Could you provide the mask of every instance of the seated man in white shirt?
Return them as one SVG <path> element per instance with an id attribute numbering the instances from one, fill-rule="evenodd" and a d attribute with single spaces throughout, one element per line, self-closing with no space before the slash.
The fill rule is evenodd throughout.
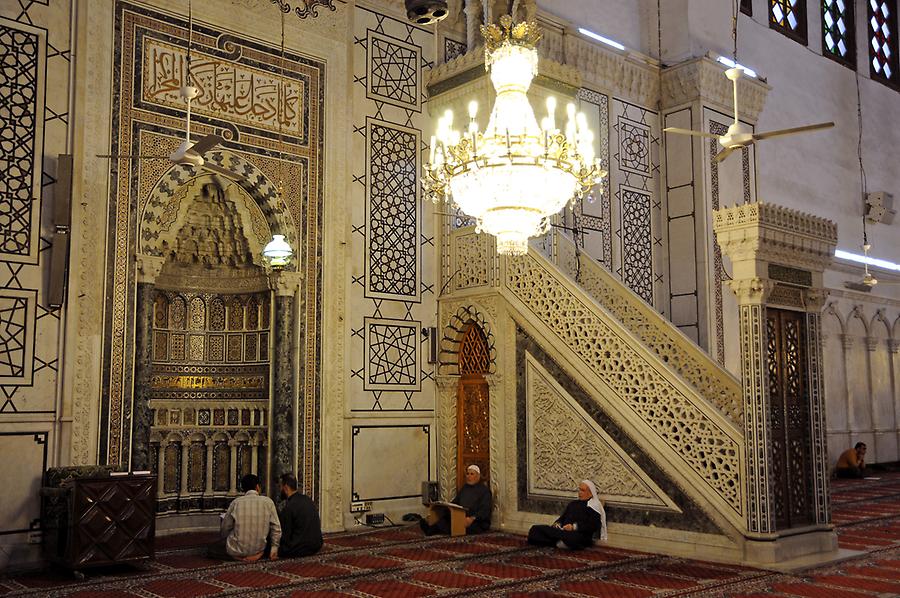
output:
<path id="1" fill-rule="evenodd" d="M 222 539 L 209 547 L 207 555 L 213 558 L 255 561 L 262 558 L 267 548 L 272 549 L 269 558 L 273 560 L 278 559 L 278 548 L 281 535 L 281 528 L 276 507 L 270 498 L 260 495 L 259 478 L 253 474 L 248 474 L 241 479 L 241 487 L 245 494 L 232 501 L 222 518 L 221 527 Z"/>

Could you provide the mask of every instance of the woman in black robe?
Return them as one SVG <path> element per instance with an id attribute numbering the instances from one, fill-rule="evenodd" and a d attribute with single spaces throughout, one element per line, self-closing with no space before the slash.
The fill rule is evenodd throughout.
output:
<path id="1" fill-rule="evenodd" d="M 530 529 L 527 543 L 542 546 L 554 546 L 578 550 L 592 545 L 594 536 L 599 530 L 602 541 L 606 539 L 605 513 L 603 507 L 598 498 L 595 485 L 590 480 L 584 480 L 579 484 L 578 499 L 569 503 L 564 512 L 552 525 L 535 525 Z"/>

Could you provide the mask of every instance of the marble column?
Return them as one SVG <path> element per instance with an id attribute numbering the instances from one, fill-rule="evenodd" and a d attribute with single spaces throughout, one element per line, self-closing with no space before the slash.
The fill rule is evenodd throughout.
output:
<path id="1" fill-rule="evenodd" d="M 134 386 L 131 429 L 131 455 L 130 470 L 135 471 L 150 470 L 149 444 L 152 421 L 152 413 L 149 405 L 150 385 L 152 370 L 152 350 L 154 287 L 154 282 L 164 262 L 163 258 L 152 256 L 138 255 L 136 259 L 138 279 L 136 298 L 134 376 Z"/>
<path id="2" fill-rule="evenodd" d="M 271 274 L 270 281 L 274 296 L 274 310 L 271 335 L 272 344 L 270 365 L 272 369 L 271 408 L 271 431 L 269 436 L 272 456 L 269 467 L 273 488 L 280 474 L 297 471 L 297 446 L 299 441 L 298 410 L 298 361 L 297 354 L 299 330 L 296 314 L 297 307 L 296 296 L 299 289 L 300 279 L 298 273 L 281 271 Z"/>

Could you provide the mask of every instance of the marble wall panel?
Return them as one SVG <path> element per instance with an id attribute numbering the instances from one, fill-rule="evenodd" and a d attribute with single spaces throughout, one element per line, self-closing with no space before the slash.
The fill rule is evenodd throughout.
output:
<path id="1" fill-rule="evenodd" d="M 421 496 L 421 482 L 432 478 L 434 468 L 431 456 L 431 427 L 430 423 L 416 424 L 374 424 L 368 425 L 354 425 L 351 429 L 352 462 L 351 489 L 352 500 L 379 500 L 415 498 Z"/>

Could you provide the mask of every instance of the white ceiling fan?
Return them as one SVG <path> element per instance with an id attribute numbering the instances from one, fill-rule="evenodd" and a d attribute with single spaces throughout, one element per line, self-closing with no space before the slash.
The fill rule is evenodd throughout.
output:
<path id="1" fill-rule="evenodd" d="M 174 164 L 202 168 L 225 176 L 231 179 L 241 179 L 245 178 L 242 174 L 209 162 L 203 156 L 225 140 L 220 135 L 210 134 L 203 137 L 196 142 L 191 142 L 191 101 L 199 95 L 199 89 L 191 84 L 191 57 L 193 28 L 192 21 L 192 4 L 189 0 L 189 34 L 187 55 L 185 84 L 179 90 L 179 95 L 187 102 L 185 139 L 174 152 L 168 155 L 97 155 L 102 158 L 138 160 L 149 159 L 166 159 Z"/>
<path id="2" fill-rule="evenodd" d="M 784 136 L 830 128 L 834 126 L 833 122 L 821 123 L 759 133 L 754 133 L 749 126 L 739 121 L 737 83 L 743 73 L 743 69 L 739 67 L 734 67 L 726 70 L 725 75 L 733 83 L 734 113 L 734 121 L 729 127 L 726 133 L 720 136 L 711 133 L 673 127 L 667 127 L 663 131 L 678 134 L 682 134 L 717 139 L 723 149 L 714 157 L 717 162 L 723 161 L 734 151 L 751 145 L 758 141 L 779 136 Z"/>

